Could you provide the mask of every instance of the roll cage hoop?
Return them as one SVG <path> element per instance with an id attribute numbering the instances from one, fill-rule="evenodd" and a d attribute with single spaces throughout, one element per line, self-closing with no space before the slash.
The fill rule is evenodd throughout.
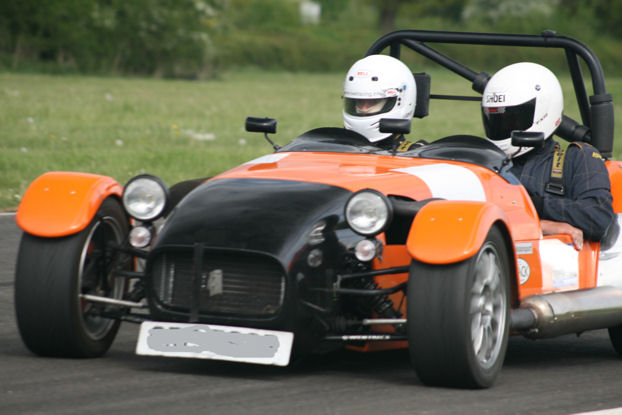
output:
<path id="1" fill-rule="evenodd" d="M 465 44 L 479 45 L 556 48 L 564 50 L 569 68 L 582 121 L 582 125 L 565 116 L 557 134 L 570 141 L 588 141 L 606 157 L 611 157 L 613 148 L 614 117 L 612 97 L 606 90 L 602 67 L 596 55 L 583 43 L 570 37 L 557 35 L 554 31 L 547 30 L 538 35 L 481 33 L 411 30 L 400 30 L 385 35 L 374 42 L 367 52 L 365 56 L 382 53 L 388 46 L 390 55 L 399 59 L 401 54 L 401 47 L 404 46 L 446 68 L 472 82 L 472 89 L 482 94 L 490 75 L 485 72 L 478 72 L 444 54 L 424 43 Z M 589 70 L 592 81 L 593 95 L 588 97 L 579 58 L 583 60 Z M 472 97 L 429 95 L 433 99 L 474 100 L 479 98 Z"/>

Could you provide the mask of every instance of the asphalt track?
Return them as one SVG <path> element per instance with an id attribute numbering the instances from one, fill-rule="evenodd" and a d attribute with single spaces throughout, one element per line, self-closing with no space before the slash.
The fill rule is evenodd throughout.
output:
<path id="1" fill-rule="evenodd" d="M 133 355 L 138 326 L 125 324 L 108 354 L 100 359 L 56 359 L 35 357 L 22 346 L 15 322 L 13 308 L 13 273 L 20 233 L 12 215 L 0 214 L 0 414 L 216 414 L 566 414 L 595 411 L 601 414 L 622 413 L 622 404 L 622 361 L 610 344 L 605 330 L 547 340 L 533 341 L 522 338 L 511 338 L 505 365 L 495 386 L 486 390 L 459 390 L 424 387 L 410 368 L 407 352 L 402 351 L 370 354 L 342 351 L 316 355 L 287 368 L 269 367 L 194 360 L 141 357 Z"/>

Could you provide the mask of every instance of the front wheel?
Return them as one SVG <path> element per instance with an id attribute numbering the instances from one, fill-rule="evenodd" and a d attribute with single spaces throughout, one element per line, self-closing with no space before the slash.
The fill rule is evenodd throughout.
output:
<path id="1" fill-rule="evenodd" d="M 412 261 L 408 286 L 407 325 L 411 360 L 419 378 L 427 385 L 464 387 L 469 388 L 484 388 L 492 385 L 501 369 L 505 355 L 509 332 L 509 262 L 505 240 L 497 227 L 493 226 L 480 250 L 475 256 L 459 263 L 444 265 L 435 265 Z"/>
<path id="2" fill-rule="evenodd" d="M 119 328 L 119 322 L 100 316 L 101 307 L 83 300 L 79 294 L 89 294 L 119 299 L 124 295 L 126 284 L 122 278 L 115 278 L 114 269 L 119 266 L 120 259 L 113 246 L 119 246 L 127 235 L 129 224 L 126 216 L 117 199 L 108 198 L 104 200 L 91 223 L 83 230 L 70 236 L 58 238 L 43 238 L 24 233 L 20 244 L 15 275 L 15 308 L 18 326 L 23 342 L 34 353 L 44 356 L 67 357 L 94 357 L 103 355 L 109 348 Z"/>

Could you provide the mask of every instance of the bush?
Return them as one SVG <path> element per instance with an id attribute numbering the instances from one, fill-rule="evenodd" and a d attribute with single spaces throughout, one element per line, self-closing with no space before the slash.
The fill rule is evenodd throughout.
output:
<path id="1" fill-rule="evenodd" d="M 122 0 L 23 0 L 19 2 L 0 2 L 0 9 L 0 45 L 0 50 L 6 55 L 12 55 L 12 68 L 19 69 L 33 61 L 43 66 L 51 61 L 60 69 L 72 72 L 97 72 L 175 76 L 195 75 L 205 70 L 211 50 L 209 40 L 209 23 L 223 0 L 134 0 L 130 2 Z"/>
<path id="2" fill-rule="evenodd" d="M 319 0 L 325 12 L 319 25 L 302 25 L 298 2 L 293 0 L 97 0 L 21 0 L 0 2 L 0 70 L 146 75 L 163 77 L 194 78 L 210 77 L 227 69 L 246 66 L 293 71 L 343 71 L 364 54 L 372 42 L 378 37 L 379 1 L 345 0 Z M 448 30 L 539 34 L 543 29 L 555 29 L 558 33 L 581 39 L 596 51 L 608 74 L 622 74 L 622 68 L 618 63 L 622 57 L 620 0 L 523 0 L 422 0 L 415 2 L 400 1 L 401 7 L 396 23 L 398 29 Z M 547 55 L 546 51 L 511 50 L 499 48 L 492 54 L 489 48 L 469 48 L 450 46 L 442 48 L 453 57 L 481 70 L 494 71 L 501 61 L 537 59 Z M 564 56 L 551 62 L 552 69 L 565 67 Z M 413 65 L 426 67 L 425 59 L 412 57 Z"/>

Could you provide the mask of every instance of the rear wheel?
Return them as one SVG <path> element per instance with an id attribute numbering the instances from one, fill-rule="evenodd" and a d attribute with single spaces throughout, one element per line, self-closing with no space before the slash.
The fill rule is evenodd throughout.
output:
<path id="1" fill-rule="evenodd" d="M 620 326 L 613 327 L 608 329 L 610 339 L 613 346 L 617 353 L 621 356 L 622 356 L 622 325 L 618 325 Z"/>
<path id="2" fill-rule="evenodd" d="M 108 198 L 103 202 L 91 223 L 84 229 L 76 234 L 60 238 L 43 238 L 23 233 L 18 255 L 15 280 L 15 309 L 19 331 L 26 346 L 34 353 L 45 356 L 80 357 L 90 357 L 101 356 L 107 351 L 115 337 L 120 323 L 98 315 L 103 306 L 87 302 L 81 298 L 79 294 L 88 294 L 120 299 L 124 296 L 126 284 L 123 279 L 114 277 L 114 270 L 118 265 L 120 259 L 112 247 L 120 245 L 127 233 L 129 225 L 125 213 L 116 199 Z"/>
<path id="3" fill-rule="evenodd" d="M 502 366 L 507 346 L 509 327 L 509 263 L 505 241 L 500 231 L 494 226 L 490 231 L 482 247 L 476 255 L 462 262 L 446 265 L 435 265 L 412 261 L 408 286 L 408 307 L 407 322 L 410 356 L 420 380 L 429 385 L 483 388 L 493 384 Z"/>

